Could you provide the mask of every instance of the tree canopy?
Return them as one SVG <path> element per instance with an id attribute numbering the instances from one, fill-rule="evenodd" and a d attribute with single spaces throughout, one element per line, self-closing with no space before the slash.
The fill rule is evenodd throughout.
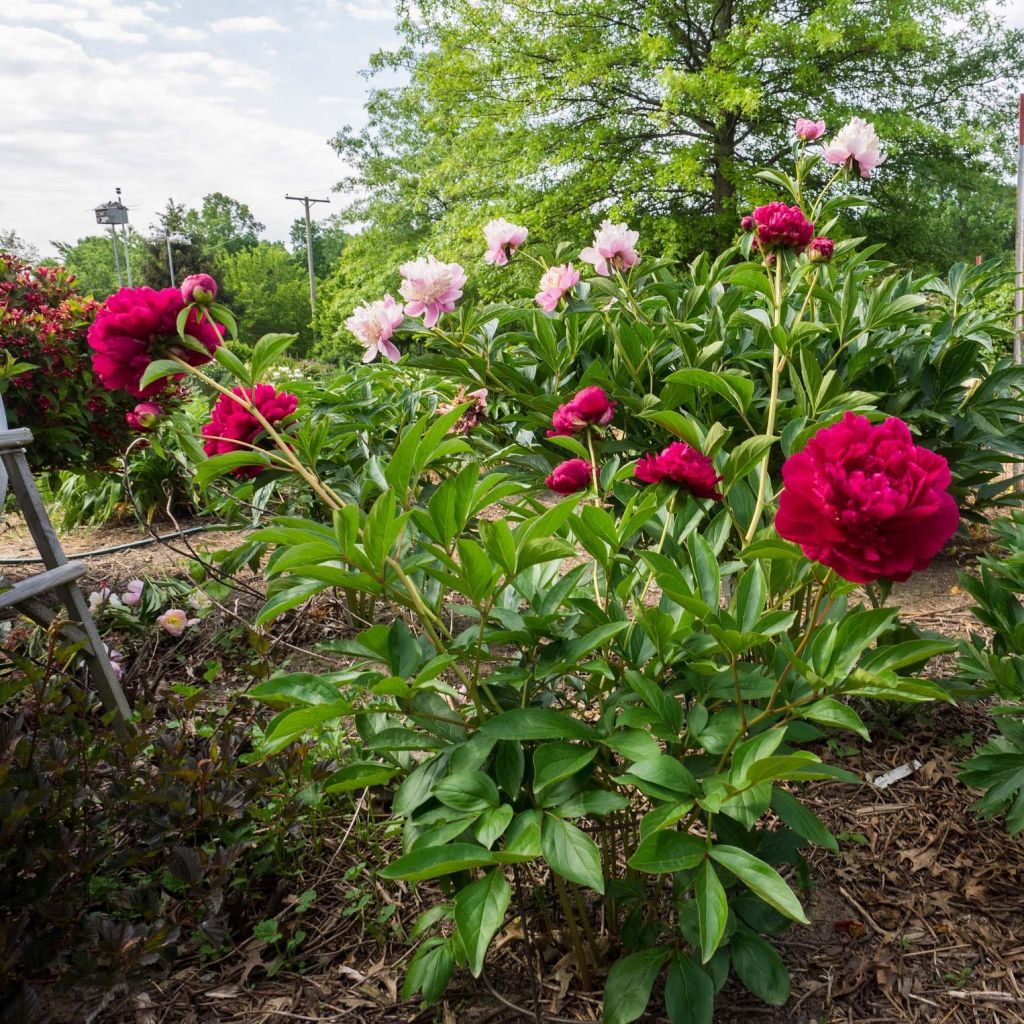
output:
<path id="1" fill-rule="evenodd" d="M 776 161 L 790 146 L 796 116 L 823 117 L 833 132 L 855 113 L 875 122 L 889 156 L 873 188 L 872 233 L 894 247 L 891 256 L 935 265 L 979 251 L 991 256 L 1008 243 L 1006 227 L 978 213 L 1005 204 L 1007 193 L 1000 183 L 1012 145 L 1014 79 L 1024 73 L 1024 32 L 1009 31 L 981 0 L 621 0 L 416 0 L 400 0 L 399 47 L 374 55 L 373 69 L 403 71 L 406 83 L 372 92 L 364 131 L 340 130 L 332 144 L 356 171 L 338 187 L 357 196 L 345 215 L 366 230 L 348 246 L 334 290 L 338 306 L 356 300 L 356 287 L 394 287 L 393 265 L 418 249 L 455 257 L 479 250 L 481 225 L 493 215 L 507 215 L 528 226 L 535 240 L 553 234 L 585 240 L 602 213 L 619 215 L 641 229 L 648 245 L 677 258 L 734 238 L 738 216 L 754 203 L 775 196 L 752 172 Z M 935 249 L 936 209 L 948 232 Z"/>

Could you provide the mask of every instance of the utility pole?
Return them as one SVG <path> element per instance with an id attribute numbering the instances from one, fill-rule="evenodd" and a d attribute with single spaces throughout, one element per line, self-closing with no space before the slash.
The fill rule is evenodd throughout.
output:
<path id="1" fill-rule="evenodd" d="M 314 316 L 316 304 L 316 284 L 315 280 L 312 233 L 310 210 L 310 203 L 329 203 L 330 199 L 318 199 L 305 196 L 301 197 L 286 195 L 285 199 L 302 202 L 304 206 L 307 247 L 307 255 L 311 309 Z"/>

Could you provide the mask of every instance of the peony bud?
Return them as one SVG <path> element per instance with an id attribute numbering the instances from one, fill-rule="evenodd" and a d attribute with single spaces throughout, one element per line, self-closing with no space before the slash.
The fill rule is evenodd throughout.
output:
<path id="1" fill-rule="evenodd" d="M 827 263 L 833 258 L 835 242 L 827 237 L 815 237 L 811 242 L 808 248 L 808 258 L 811 263 Z"/>
<path id="2" fill-rule="evenodd" d="M 824 120 L 816 121 L 804 118 L 800 118 L 796 120 L 794 128 L 794 133 L 796 137 L 806 142 L 814 141 L 822 136 L 825 131 L 825 124 Z"/>
<path id="3" fill-rule="evenodd" d="M 745 232 L 751 231 L 755 226 L 755 221 L 753 215 L 747 215 L 742 218 L 740 223 L 741 229 Z"/>
<path id="4" fill-rule="evenodd" d="M 205 306 L 213 302 L 217 294 L 218 288 L 216 281 L 208 274 L 200 273 L 186 277 L 181 286 L 181 294 L 185 303 L 194 303 Z"/>
<path id="5" fill-rule="evenodd" d="M 132 429 L 147 432 L 153 429 L 163 414 L 163 410 L 160 405 L 150 402 L 143 402 L 136 405 L 135 409 L 125 414 L 126 421 Z"/>

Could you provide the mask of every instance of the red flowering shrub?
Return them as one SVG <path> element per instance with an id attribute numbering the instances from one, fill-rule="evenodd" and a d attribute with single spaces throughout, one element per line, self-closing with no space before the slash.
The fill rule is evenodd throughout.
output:
<path id="1" fill-rule="evenodd" d="M 149 397 L 166 389 L 169 378 L 162 378 L 142 389 L 140 383 L 145 370 L 153 360 L 173 354 L 193 366 L 207 362 L 222 341 L 221 333 L 208 318 L 200 322 L 194 309 L 185 324 L 185 333 L 201 343 L 206 352 L 192 350 L 182 345 L 177 333 L 177 317 L 186 304 L 179 289 L 169 288 L 158 291 L 146 287 L 132 289 L 123 288 L 108 298 L 98 313 L 88 333 L 88 342 L 93 351 L 92 363 L 94 372 L 107 389 L 125 391 L 137 397 Z"/>
<path id="2" fill-rule="evenodd" d="M 791 456 L 781 468 L 784 484 L 775 521 L 777 533 L 800 545 L 807 557 L 827 565 L 848 581 L 865 583 L 884 578 L 903 582 L 915 571 L 926 568 L 956 530 L 960 516 L 956 502 L 947 490 L 952 478 L 945 458 L 915 444 L 905 423 L 896 417 L 873 426 L 866 417 L 847 412 L 841 422 L 816 432 L 802 451 Z"/>
<path id="3" fill-rule="evenodd" d="M 239 451 L 245 453 L 265 429 L 254 415 L 237 402 L 225 395 L 221 395 L 211 412 L 211 421 L 201 429 L 206 441 L 203 449 L 209 457 Z M 275 426 L 295 412 L 298 402 L 296 395 L 278 391 L 270 384 L 258 384 L 253 388 L 235 387 L 232 392 L 239 397 L 248 398 L 271 425 Z M 266 467 L 262 463 L 234 468 L 233 473 L 239 480 L 257 477 Z"/>
<path id="4" fill-rule="evenodd" d="M 34 468 L 48 470 L 97 468 L 109 462 L 124 446 L 126 416 L 135 403 L 129 396 L 104 390 L 88 367 L 86 335 L 100 304 L 75 292 L 74 277 L 62 268 L 34 268 L 9 254 L 0 254 L 0 350 L 36 368 L 0 383 L 10 426 L 31 428 L 35 439 L 27 454 Z"/>
<path id="5" fill-rule="evenodd" d="M 677 441 L 670 444 L 658 454 L 651 453 L 640 459 L 635 470 L 635 477 L 642 482 L 654 484 L 666 481 L 678 484 L 690 491 L 695 497 L 722 500 L 722 496 L 715 488 L 720 478 L 716 472 L 712 460 L 684 442 Z"/>

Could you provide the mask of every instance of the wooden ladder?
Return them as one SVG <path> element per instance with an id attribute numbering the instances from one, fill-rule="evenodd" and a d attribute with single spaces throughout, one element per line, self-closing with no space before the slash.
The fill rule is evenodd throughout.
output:
<path id="1" fill-rule="evenodd" d="M 81 653 L 90 676 L 106 710 L 113 713 L 115 720 L 122 729 L 131 715 L 131 710 L 84 596 L 76 581 L 86 570 L 85 563 L 67 560 L 32 476 L 25 450 L 32 440 L 31 430 L 21 429 L 0 429 L 0 495 L 6 477 L 44 564 L 44 572 L 12 584 L 0 574 L 0 611 L 12 607 L 46 629 L 64 616 L 40 600 L 45 594 L 54 593 L 65 609 L 68 621 L 60 625 L 61 633 L 71 642 L 81 644 Z"/>

